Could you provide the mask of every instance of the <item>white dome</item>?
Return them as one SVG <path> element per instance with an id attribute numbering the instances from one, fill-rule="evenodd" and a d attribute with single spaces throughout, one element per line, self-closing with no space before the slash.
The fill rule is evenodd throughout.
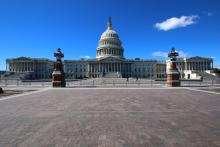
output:
<path id="1" fill-rule="evenodd" d="M 101 38 L 102 39 L 106 38 L 110 38 L 114 37 L 118 38 L 118 36 L 117 32 L 113 30 L 109 30 L 107 29 L 106 31 L 102 33 Z"/>
<path id="2" fill-rule="evenodd" d="M 101 37 L 99 41 L 99 45 L 98 45 L 96 58 L 100 58 L 109 57 L 109 56 L 123 58 L 123 52 L 124 50 L 122 46 L 121 47 L 121 42 L 118 35 L 116 31 L 115 32 L 112 28 L 111 18 L 109 18 L 108 26 L 106 31 L 102 33 Z"/>

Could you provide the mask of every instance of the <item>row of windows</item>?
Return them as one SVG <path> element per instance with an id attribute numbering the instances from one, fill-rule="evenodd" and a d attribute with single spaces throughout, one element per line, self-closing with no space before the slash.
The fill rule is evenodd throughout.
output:
<path id="1" fill-rule="evenodd" d="M 68 68 L 68 69 L 64 71 L 69 72 L 78 72 L 78 71 L 82 72 L 86 72 L 88 70 L 84 69 L 80 69 L 74 68 L 76 69 Z"/>
<path id="2" fill-rule="evenodd" d="M 114 45 L 121 46 L 120 42 L 115 42 L 117 41 L 113 42 L 114 41 L 111 42 L 107 41 L 103 41 L 102 43 L 101 41 L 99 45 Z"/>
<path id="3" fill-rule="evenodd" d="M 151 69 L 147 68 L 149 69 L 144 68 L 140 69 L 142 68 L 138 68 L 136 69 L 135 67 L 134 72 L 154 72 L 154 69 Z"/>

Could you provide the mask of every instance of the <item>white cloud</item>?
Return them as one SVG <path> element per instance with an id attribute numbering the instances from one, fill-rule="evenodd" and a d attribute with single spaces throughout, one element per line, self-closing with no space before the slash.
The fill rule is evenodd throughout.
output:
<path id="1" fill-rule="evenodd" d="M 184 27 L 189 26 L 187 25 L 191 25 L 197 22 L 195 20 L 200 16 L 196 15 L 191 15 L 193 16 L 182 16 L 178 18 L 177 17 L 173 17 L 166 20 L 162 22 L 158 23 L 157 22 L 154 26 L 158 29 L 160 30 L 167 31 L 173 29 Z"/>
<path id="2" fill-rule="evenodd" d="M 168 52 L 156 51 L 158 52 L 154 52 L 153 51 L 152 56 L 158 57 L 162 57 L 167 58 L 168 56 Z M 180 54 L 179 55 L 178 57 L 185 58 L 185 57 L 189 57 L 190 55 L 188 53 L 181 51 L 176 51 Z"/>
<path id="3" fill-rule="evenodd" d="M 81 56 L 81 58 L 88 59 L 92 58 L 91 57 L 87 55 L 85 56 Z"/>
<path id="4" fill-rule="evenodd" d="M 157 51 L 158 52 L 154 52 L 153 51 L 152 56 L 161 57 L 167 57 L 168 55 L 168 53 L 167 52 Z"/>
<path id="5" fill-rule="evenodd" d="M 181 51 L 177 51 L 179 52 L 179 57 L 186 58 L 184 57 L 189 57 L 189 54 L 185 52 Z"/>

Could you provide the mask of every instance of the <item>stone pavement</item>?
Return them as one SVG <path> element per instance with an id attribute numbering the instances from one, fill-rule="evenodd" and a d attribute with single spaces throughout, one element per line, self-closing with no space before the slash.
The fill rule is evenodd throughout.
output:
<path id="1" fill-rule="evenodd" d="M 123 88 L 111 89 L 103 88 L 95 89 L 66 88 L 62 89 L 59 88 L 55 89 L 45 89 L 20 96 L 13 96 L 0 100 L 0 147 L 58 147 L 140 147 L 220 147 L 220 94 L 208 93 L 204 91 L 197 91 L 181 88 L 133 88 L 129 89 Z"/>

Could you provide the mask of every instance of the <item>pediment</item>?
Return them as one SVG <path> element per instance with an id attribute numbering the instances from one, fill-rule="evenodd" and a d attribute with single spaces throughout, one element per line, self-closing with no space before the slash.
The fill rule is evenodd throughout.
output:
<path id="1" fill-rule="evenodd" d="M 24 60 L 28 61 L 26 60 L 30 61 L 31 59 L 27 57 L 21 57 L 14 59 L 16 60 L 20 60 L 18 61 Z"/>
<path id="2" fill-rule="evenodd" d="M 208 58 L 201 57 L 199 56 L 194 56 L 196 57 L 191 57 L 186 60 L 207 60 Z"/>
<path id="3" fill-rule="evenodd" d="M 124 59 L 115 57 L 104 57 L 106 58 L 101 58 L 97 61 L 106 62 L 119 62 L 124 61 Z"/>

